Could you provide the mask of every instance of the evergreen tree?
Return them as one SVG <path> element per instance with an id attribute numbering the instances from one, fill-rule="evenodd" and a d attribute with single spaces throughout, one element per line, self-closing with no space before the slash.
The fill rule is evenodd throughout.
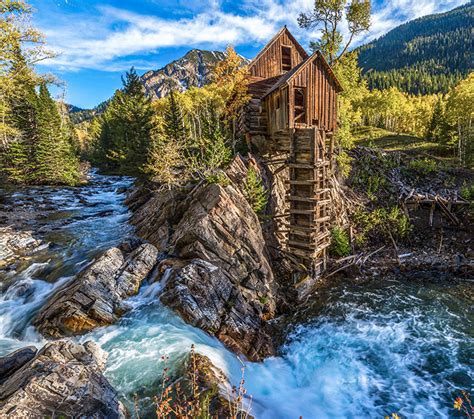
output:
<path id="1" fill-rule="evenodd" d="M 28 24 L 27 18 L 31 10 L 30 6 L 22 0 L 12 1 L 0 1 L 0 133 L 1 137 L 0 150 L 0 163 L 2 171 L 10 182 L 25 184 L 31 183 L 68 184 L 76 184 L 79 178 L 78 161 L 71 148 L 70 135 L 64 127 L 56 105 L 40 77 L 33 71 L 33 65 L 38 61 L 52 55 L 44 49 L 44 41 L 42 35 Z M 39 95 L 36 89 L 41 84 Z"/>
<path id="2" fill-rule="evenodd" d="M 9 72 L 10 78 L 16 87 L 14 93 L 9 95 L 8 99 L 10 111 L 8 120 L 9 126 L 14 130 L 15 135 L 7 141 L 3 150 L 1 159 L 2 167 L 8 178 L 11 182 L 23 184 L 29 183 L 35 166 L 34 153 L 34 147 L 37 141 L 38 134 L 37 130 L 36 103 L 35 78 L 19 48 L 16 48 L 12 55 L 12 64 Z"/>
<path id="3" fill-rule="evenodd" d="M 444 118 L 444 111 L 443 100 L 441 97 L 437 102 L 433 111 L 433 114 L 427 130 L 427 138 L 435 141 L 440 139 L 441 133 L 442 127 L 441 129 L 442 122 Z"/>
<path id="4" fill-rule="evenodd" d="M 184 140 L 186 136 L 186 130 L 183 121 L 182 113 L 180 107 L 173 89 L 170 90 L 168 107 L 167 108 L 164 115 L 164 132 L 167 138 L 174 141 L 178 142 Z"/>
<path id="5" fill-rule="evenodd" d="M 109 171 L 132 175 L 141 175 L 147 162 L 151 141 L 153 125 L 153 111 L 150 100 L 146 95 L 139 77 L 133 68 L 123 77 L 123 88 L 115 93 L 103 116 L 101 133 L 99 138 L 100 150 L 100 160 Z"/>
<path id="6" fill-rule="evenodd" d="M 67 131 L 64 127 L 59 113 L 57 105 L 51 97 L 48 89 L 43 82 L 40 87 L 39 94 L 36 101 L 36 110 L 38 137 L 34 151 L 35 155 L 35 169 L 33 175 L 35 183 L 60 184 L 75 184 L 78 180 L 78 162 L 73 151 L 71 142 Z"/>

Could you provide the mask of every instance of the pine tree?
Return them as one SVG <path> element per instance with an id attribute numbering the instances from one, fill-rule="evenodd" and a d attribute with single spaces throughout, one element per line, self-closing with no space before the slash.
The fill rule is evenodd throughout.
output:
<path id="1" fill-rule="evenodd" d="M 153 125 L 153 111 L 150 100 L 146 95 L 139 77 L 133 68 L 122 78 L 123 88 L 115 93 L 103 116 L 101 133 L 99 139 L 101 160 L 106 169 L 113 172 L 131 175 L 141 175 L 147 162 L 150 148 Z"/>
<path id="2" fill-rule="evenodd" d="M 165 112 L 164 117 L 164 132 L 167 138 L 174 141 L 179 142 L 183 141 L 186 136 L 186 131 L 184 126 L 183 121 L 181 110 L 173 89 L 171 89 L 170 92 L 168 106 Z"/>
<path id="3" fill-rule="evenodd" d="M 43 82 L 40 87 L 39 94 L 36 103 L 36 109 L 38 129 L 38 141 L 35 148 L 35 159 L 36 165 L 34 173 L 34 180 L 37 183 L 58 184 L 73 184 L 77 183 L 79 175 L 78 170 L 78 162 L 74 154 L 67 129 L 63 125 L 58 109 L 57 105 L 51 97 L 48 89 Z"/>
<path id="4" fill-rule="evenodd" d="M 76 184 L 79 176 L 78 161 L 71 148 L 67 131 L 63 125 L 55 103 L 51 98 L 40 76 L 35 73 L 33 67 L 36 62 L 52 55 L 44 49 L 43 35 L 28 25 L 26 18 L 31 11 L 31 7 L 23 0 L 0 2 L 0 131 L 1 137 L 0 162 L 2 171 L 10 182 L 25 184 L 33 183 Z M 37 85 L 41 85 L 38 95 Z"/>
<path id="5" fill-rule="evenodd" d="M 441 97 L 437 102 L 435 106 L 431 120 L 427 130 L 427 138 L 431 140 L 439 140 L 440 136 L 441 123 L 444 118 L 444 111 L 443 100 Z"/>
<path id="6" fill-rule="evenodd" d="M 34 150 L 38 135 L 37 130 L 36 105 L 35 77 L 28 66 L 20 49 L 16 48 L 12 55 L 12 64 L 9 74 L 12 81 L 15 87 L 14 93 L 9 95 L 8 99 L 10 111 L 8 122 L 11 128 L 15 131 L 15 135 L 5 144 L 5 148 L 2 153 L 1 160 L 2 169 L 6 173 L 8 180 L 14 183 L 25 184 L 31 182 L 31 174 L 35 167 Z"/>

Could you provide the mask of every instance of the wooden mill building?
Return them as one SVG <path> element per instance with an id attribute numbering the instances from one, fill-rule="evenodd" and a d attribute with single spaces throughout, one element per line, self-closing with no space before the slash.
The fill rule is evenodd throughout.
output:
<path id="1" fill-rule="evenodd" d="M 332 70 L 320 52 L 309 55 L 285 26 L 274 37 L 253 60 L 249 65 L 248 89 L 251 99 L 241 114 L 239 129 L 245 136 L 250 147 L 266 158 L 269 163 L 279 165 L 276 171 L 287 171 L 286 183 L 287 187 L 285 212 L 276 216 L 282 219 L 280 232 L 284 233 L 285 251 L 292 255 L 302 265 L 317 274 L 325 267 L 326 250 L 330 243 L 329 221 L 331 205 L 329 183 L 332 166 L 334 144 L 333 139 L 336 128 L 337 94 L 343 90 Z"/>

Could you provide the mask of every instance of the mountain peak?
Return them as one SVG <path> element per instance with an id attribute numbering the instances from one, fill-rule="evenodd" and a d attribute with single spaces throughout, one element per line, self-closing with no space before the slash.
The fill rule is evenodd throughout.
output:
<path id="1" fill-rule="evenodd" d="M 159 99 L 168 95 L 172 87 L 180 91 L 184 91 L 191 87 L 201 87 L 210 82 L 210 75 L 214 66 L 225 58 L 225 53 L 221 51 L 210 51 L 198 49 L 191 49 L 182 57 L 170 63 L 158 70 L 152 70 L 146 73 L 142 77 L 142 81 L 149 96 L 155 99 Z"/>

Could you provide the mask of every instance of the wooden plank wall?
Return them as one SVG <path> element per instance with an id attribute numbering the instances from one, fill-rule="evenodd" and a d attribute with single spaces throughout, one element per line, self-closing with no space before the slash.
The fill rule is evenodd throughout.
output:
<path id="1" fill-rule="evenodd" d="M 292 46 L 292 67 L 294 67 L 298 64 L 303 61 L 304 58 L 298 50 L 296 46 L 287 34 L 286 32 L 283 32 L 260 58 L 255 61 L 249 69 L 250 75 L 264 78 L 268 78 L 278 76 L 284 73 L 281 68 L 281 63 L 282 57 L 281 50 L 281 46 Z"/>
<path id="2" fill-rule="evenodd" d="M 327 131 L 334 132 L 336 128 L 336 96 L 337 96 L 335 83 L 320 60 L 317 57 L 312 63 L 301 70 L 289 83 L 290 91 L 295 87 L 306 87 L 306 92 L 307 110 L 306 123 L 310 126 L 314 125 L 312 120 L 317 120 L 319 127 L 323 128 Z M 293 95 L 291 93 L 289 103 L 289 127 L 293 129 L 294 101 Z"/>
<path id="3" fill-rule="evenodd" d="M 238 120 L 237 129 L 239 133 L 258 135 L 267 135 L 267 114 L 260 98 L 275 84 L 279 77 L 264 79 L 260 77 L 248 76 L 247 81 L 248 92 L 251 97 L 251 99 L 247 105 L 245 105 L 241 112 Z"/>
<path id="4" fill-rule="evenodd" d="M 288 103 L 289 99 L 288 94 L 288 88 L 283 88 L 285 89 L 275 91 L 265 99 L 265 103 L 264 103 L 266 111 L 267 111 L 268 131 L 270 135 L 277 131 L 288 129 Z M 278 96 L 280 100 L 280 108 L 278 111 L 277 107 Z"/>

